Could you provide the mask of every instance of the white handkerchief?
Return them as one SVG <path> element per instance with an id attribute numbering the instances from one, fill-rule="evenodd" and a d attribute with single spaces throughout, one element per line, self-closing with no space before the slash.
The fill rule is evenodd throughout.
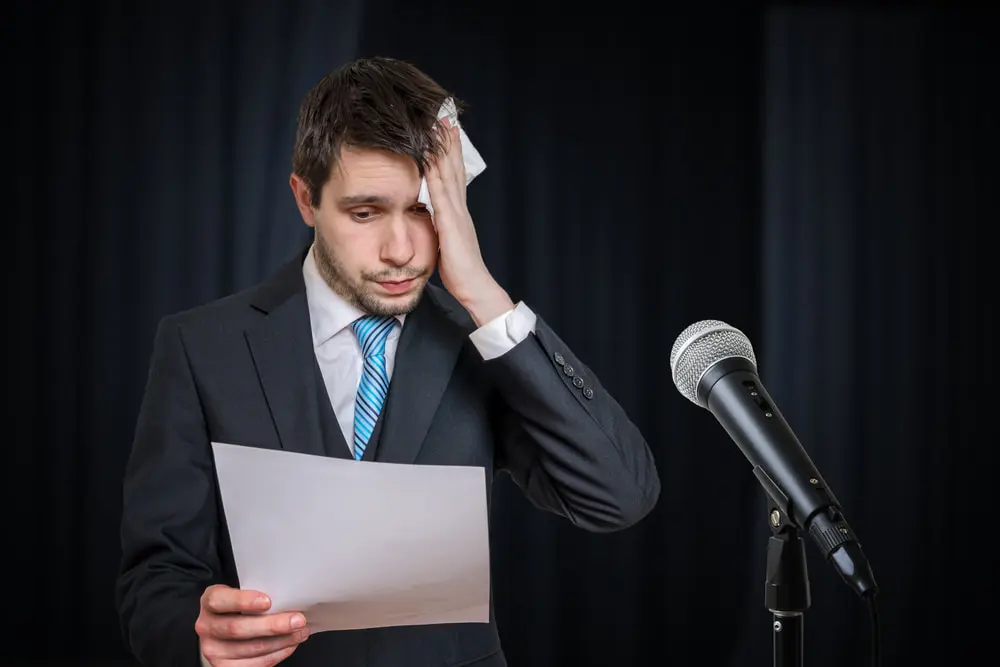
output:
<path id="1" fill-rule="evenodd" d="M 485 170 L 486 166 L 484 161 L 477 150 L 473 145 L 459 123 L 457 110 L 452 98 L 447 98 L 438 112 L 438 120 L 447 116 L 453 127 L 458 124 L 464 164 L 466 172 L 466 186 L 470 183 L 473 179 Z M 426 178 L 422 178 L 418 201 L 424 204 L 433 217 L 434 212 L 430 197 Z"/>

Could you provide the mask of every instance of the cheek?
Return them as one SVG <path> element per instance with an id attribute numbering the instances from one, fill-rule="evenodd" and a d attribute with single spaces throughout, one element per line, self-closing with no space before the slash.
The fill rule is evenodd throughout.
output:
<path id="1" fill-rule="evenodd" d="M 379 238 L 368 228 L 356 225 L 340 227 L 333 236 L 333 250 L 337 255 L 341 265 L 349 269 L 362 269 L 371 265 L 376 262 L 379 255 Z"/>

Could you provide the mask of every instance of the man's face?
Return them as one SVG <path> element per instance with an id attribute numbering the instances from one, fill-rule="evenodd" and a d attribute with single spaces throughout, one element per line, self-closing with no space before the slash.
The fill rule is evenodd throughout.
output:
<path id="1" fill-rule="evenodd" d="M 381 315 L 397 315 L 413 311 L 436 264 L 438 242 L 429 212 L 417 199 L 421 180 L 416 164 L 410 159 L 383 150 L 344 148 L 337 166 L 323 189 L 320 206 L 312 209 L 306 184 L 293 174 L 291 182 L 298 206 L 306 223 L 315 228 L 316 234 L 314 254 L 319 271 L 334 291 L 362 310 Z"/>

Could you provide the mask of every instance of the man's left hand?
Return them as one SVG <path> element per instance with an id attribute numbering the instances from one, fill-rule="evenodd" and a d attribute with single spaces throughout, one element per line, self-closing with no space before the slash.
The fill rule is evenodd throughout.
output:
<path id="1" fill-rule="evenodd" d="M 437 231 L 440 253 L 438 270 L 444 286 L 471 315 L 477 326 L 481 326 L 514 307 L 511 299 L 489 273 L 482 256 L 474 224 L 466 200 L 466 175 L 458 126 L 452 127 L 447 119 L 442 119 L 438 128 L 442 136 L 444 153 L 431 161 L 426 172 L 428 188 L 434 211 L 434 223 Z"/>

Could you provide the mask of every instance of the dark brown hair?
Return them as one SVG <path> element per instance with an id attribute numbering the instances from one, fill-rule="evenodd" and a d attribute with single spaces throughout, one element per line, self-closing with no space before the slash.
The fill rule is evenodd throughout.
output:
<path id="1" fill-rule="evenodd" d="M 380 148 L 415 159 L 422 176 L 429 157 L 437 155 L 441 152 L 441 142 L 433 127 L 440 107 L 446 98 L 452 97 L 459 111 L 463 110 L 463 103 L 412 64 L 386 57 L 373 57 L 359 59 L 339 67 L 322 78 L 304 97 L 301 105 L 291 167 L 308 185 L 313 206 L 319 206 L 322 190 L 339 158 L 341 147 Z"/>

